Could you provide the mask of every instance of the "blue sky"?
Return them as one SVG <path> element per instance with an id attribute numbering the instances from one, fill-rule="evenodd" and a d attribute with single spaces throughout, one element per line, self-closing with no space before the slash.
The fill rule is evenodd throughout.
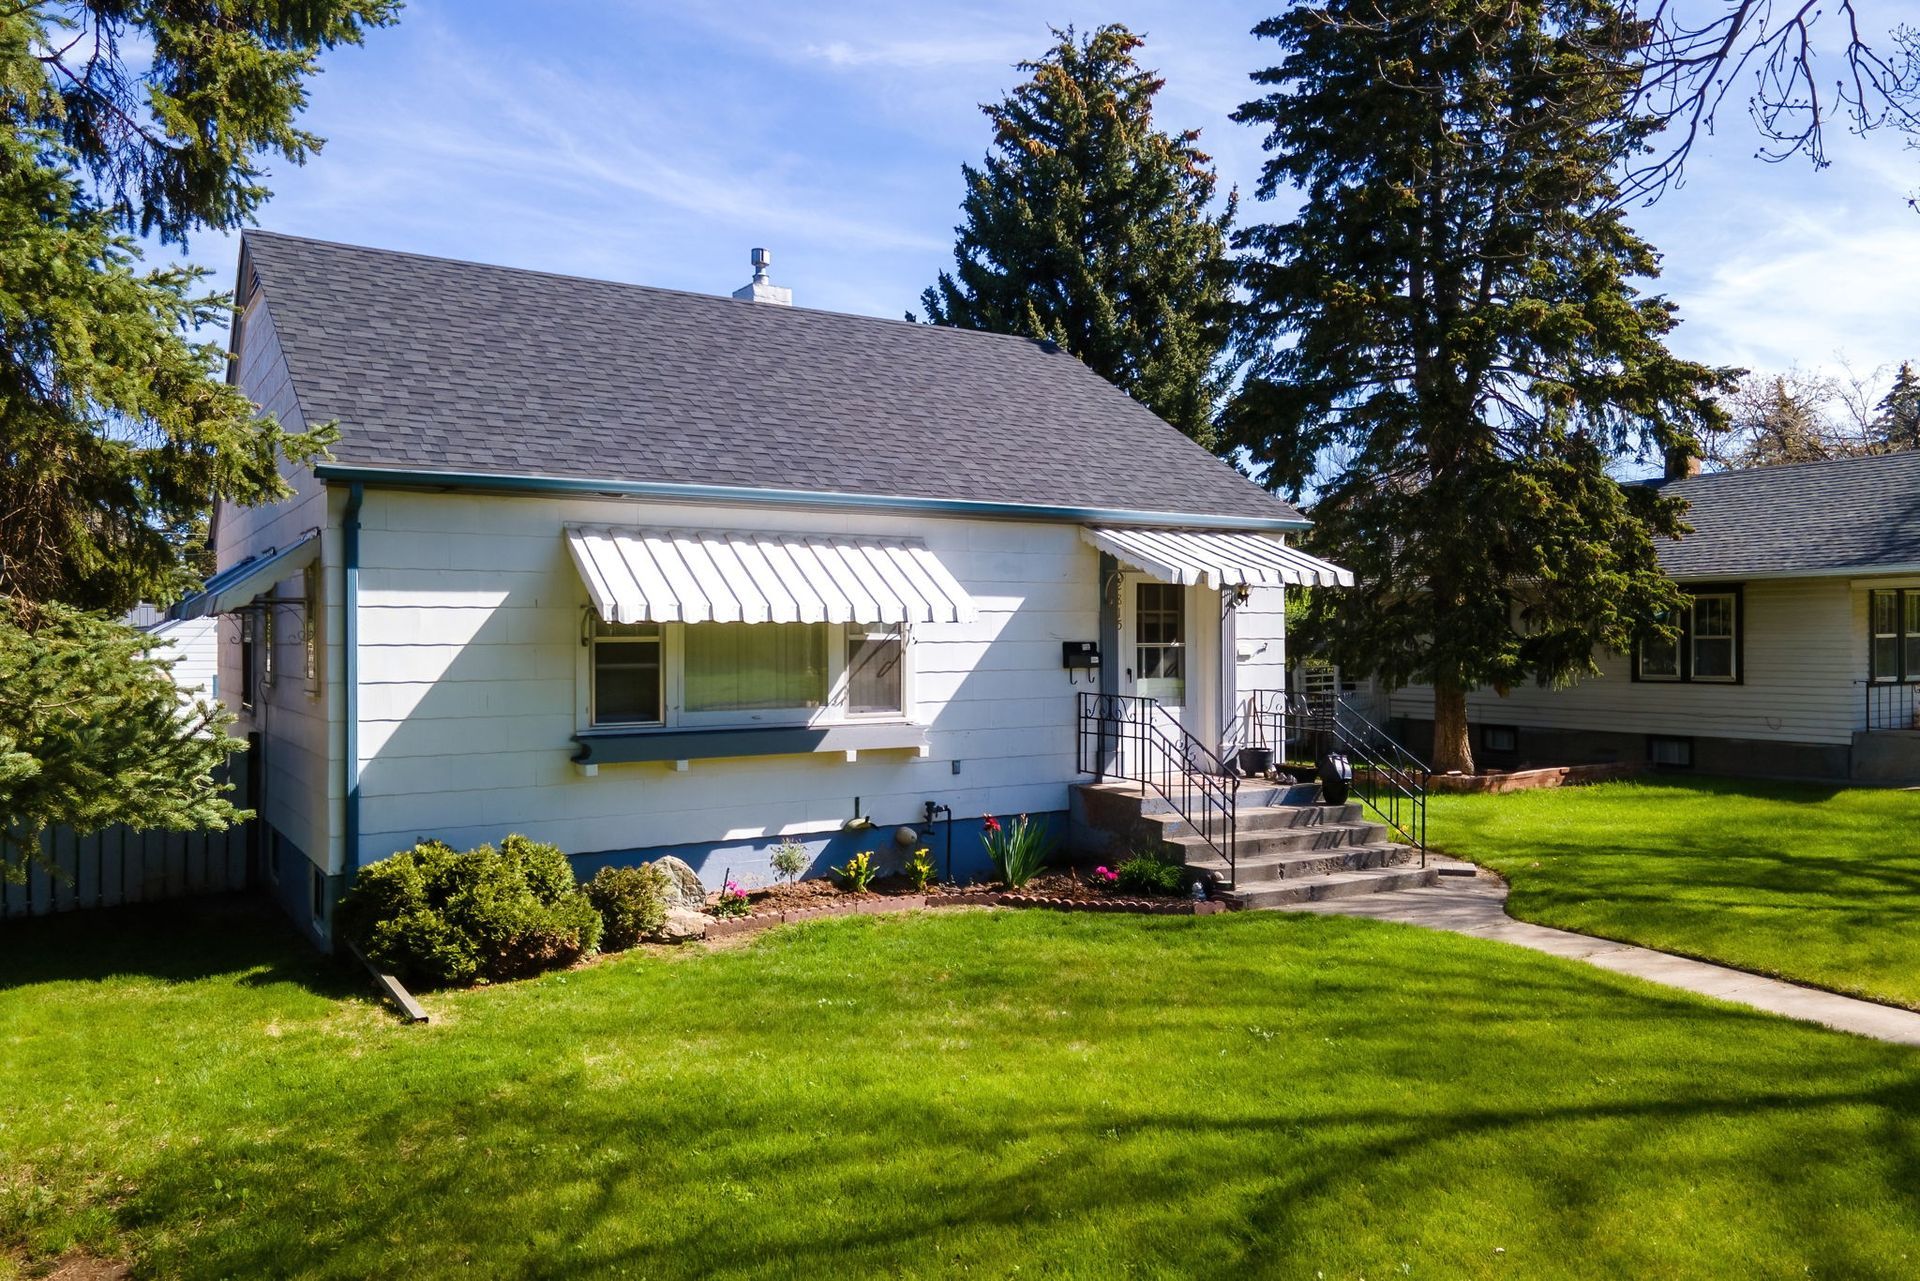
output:
<path id="1" fill-rule="evenodd" d="M 296 234 L 717 293 L 745 283 L 749 246 L 774 250 L 774 277 L 805 306 L 898 317 L 949 260 L 962 164 L 983 154 L 989 133 L 976 104 L 999 96 L 1018 78 L 1010 65 L 1047 47 L 1047 26 L 1123 21 L 1147 36 L 1146 60 L 1167 78 L 1159 113 L 1165 127 L 1199 127 L 1226 180 L 1250 196 L 1260 166 L 1260 135 L 1226 118 L 1251 92 L 1247 72 L 1272 61 L 1272 48 L 1247 33 L 1270 6 L 1149 2 L 900 4 L 823 0 L 806 4 L 411 0 L 398 26 L 329 57 L 305 123 L 330 141 L 307 167 L 278 166 L 261 225 Z M 1843 354 L 1862 370 L 1920 353 L 1920 218 L 1905 200 L 1920 184 L 1920 155 L 1890 138 L 1833 137 L 1831 169 L 1754 161 L 1755 141 L 1737 109 L 1698 155 L 1686 186 L 1634 218 L 1667 259 L 1661 288 L 1681 306 L 1680 351 L 1696 358 L 1761 368 L 1832 367 Z M 192 256 L 230 276 L 233 246 L 201 235 Z M 1243 219 L 1279 216 L 1283 209 L 1244 200 Z M 1898 0 L 1864 0 L 1863 9 L 1897 7 Z"/>

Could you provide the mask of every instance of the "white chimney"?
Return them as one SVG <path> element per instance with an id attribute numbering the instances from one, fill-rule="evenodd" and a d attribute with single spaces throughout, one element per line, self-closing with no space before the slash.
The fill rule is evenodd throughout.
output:
<path id="1" fill-rule="evenodd" d="M 792 306 L 792 289 L 771 284 L 767 269 L 771 261 L 770 250 L 756 247 L 751 250 L 751 262 L 754 269 L 752 282 L 732 293 L 735 299 L 786 306 Z"/>

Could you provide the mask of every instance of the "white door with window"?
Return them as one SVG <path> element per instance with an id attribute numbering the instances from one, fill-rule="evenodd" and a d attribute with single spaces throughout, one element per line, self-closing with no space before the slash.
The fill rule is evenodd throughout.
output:
<path id="1" fill-rule="evenodd" d="M 1191 680 L 1190 627 L 1186 587 L 1130 574 L 1122 578 L 1120 693 L 1154 699 L 1174 722 L 1188 728 L 1187 705 Z"/>

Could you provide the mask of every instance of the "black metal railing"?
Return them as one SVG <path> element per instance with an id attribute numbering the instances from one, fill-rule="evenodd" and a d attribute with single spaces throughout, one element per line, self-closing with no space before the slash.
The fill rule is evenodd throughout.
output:
<path id="1" fill-rule="evenodd" d="M 1272 748 L 1278 761 L 1292 752 L 1317 757 L 1320 744 L 1347 757 L 1354 773 L 1352 794 L 1408 843 L 1419 849 L 1423 868 L 1427 852 L 1427 803 L 1432 769 L 1336 694 L 1258 690 L 1247 695 L 1236 721 L 1236 731 L 1243 745 Z"/>
<path id="2" fill-rule="evenodd" d="M 1139 784 L 1143 795 L 1151 788 L 1171 807 L 1192 834 L 1199 836 L 1227 866 L 1227 888 L 1233 888 L 1236 868 L 1236 816 L 1238 777 L 1228 770 L 1220 756 L 1180 726 L 1153 698 L 1083 691 L 1078 697 L 1076 744 L 1078 770 L 1102 780 L 1115 778 Z"/>
<path id="3" fill-rule="evenodd" d="M 1862 685 L 1865 691 L 1864 728 L 1869 731 L 1882 730 L 1920 730 L 1920 704 L 1916 704 L 1916 692 L 1920 690 L 1920 684 L 1884 682 L 1855 682 Z"/>

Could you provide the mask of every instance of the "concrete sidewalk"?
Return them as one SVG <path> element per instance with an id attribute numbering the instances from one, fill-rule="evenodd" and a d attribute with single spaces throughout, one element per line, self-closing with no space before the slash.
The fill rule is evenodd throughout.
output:
<path id="1" fill-rule="evenodd" d="M 1381 919 L 1507 942 L 1710 997 L 1744 1004 L 1765 1011 L 1892 1043 L 1920 1046 L 1920 1014 L 1636 946 L 1514 920 L 1506 912 L 1507 886 L 1489 873 L 1472 876 L 1442 876 L 1435 886 L 1284 906 L 1276 909 Z M 1441 867 L 1467 867 L 1443 858 Z"/>

